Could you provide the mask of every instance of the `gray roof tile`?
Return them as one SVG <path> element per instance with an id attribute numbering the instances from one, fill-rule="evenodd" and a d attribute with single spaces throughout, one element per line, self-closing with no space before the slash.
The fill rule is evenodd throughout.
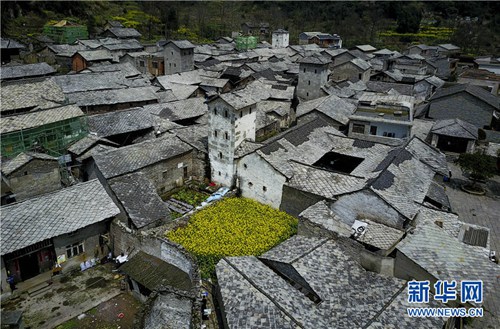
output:
<path id="1" fill-rule="evenodd" d="M 43 63 L 39 63 L 20 65 L 6 66 L 2 66 L 0 72 L 0 77 L 2 80 L 11 79 L 16 79 L 33 77 L 49 75 L 53 74 L 57 71 L 45 62 L 41 62 Z"/>
<path id="2" fill-rule="evenodd" d="M 75 185 L 56 192 L 47 194 L 18 203 L 2 207 L 1 218 L 1 235 L 2 255 L 6 254 L 54 237 L 73 232 L 79 229 L 113 217 L 119 214 L 119 210 L 108 195 L 99 181 L 97 179 Z"/>
<path id="3" fill-rule="evenodd" d="M 18 155 L 12 159 L 1 163 L 1 170 L 4 175 L 9 175 L 29 162 L 34 159 L 37 159 L 53 161 L 58 161 L 58 159 L 49 155 L 41 153 L 29 152 L 23 152 Z"/>
<path id="4" fill-rule="evenodd" d="M 51 80 L 47 79 L 39 82 L 15 82 L 2 85 L 1 92 L 1 99 L 2 99 L 0 108 L 1 112 L 28 108 L 45 109 L 55 107 L 61 105 L 65 102 L 65 96 L 61 88 Z"/>
<path id="5" fill-rule="evenodd" d="M 95 156 L 95 161 L 103 176 L 107 179 L 134 172 L 148 166 L 174 157 L 183 154 L 192 150 L 191 146 L 183 142 L 173 135 L 169 134 L 157 139 L 148 140 L 141 143 L 131 145 L 114 150 L 109 151 Z"/>
<path id="6" fill-rule="evenodd" d="M 147 225 L 170 218 L 170 210 L 164 201 L 159 197 L 153 184 L 143 173 L 139 172 L 111 179 L 109 183 L 112 190 L 121 204 L 124 208 L 135 227 L 139 229 Z"/>

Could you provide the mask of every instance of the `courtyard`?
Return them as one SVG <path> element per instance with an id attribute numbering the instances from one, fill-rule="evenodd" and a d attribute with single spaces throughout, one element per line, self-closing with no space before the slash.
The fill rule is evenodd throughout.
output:
<path id="1" fill-rule="evenodd" d="M 42 329 L 57 328 L 61 329 L 82 328 L 132 328 L 135 316 L 141 306 L 128 292 L 121 290 L 121 281 L 123 276 L 112 271 L 114 267 L 114 263 L 109 263 L 95 266 L 82 272 L 76 271 L 65 275 L 52 277 L 50 272 L 46 272 L 32 279 L 18 284 L 17 288 L 11 296 L 6 296 L 10 293 L 5 291 L 2 297 L 2 312 L 15 311 L 22 311 L 24 327 Z"/>

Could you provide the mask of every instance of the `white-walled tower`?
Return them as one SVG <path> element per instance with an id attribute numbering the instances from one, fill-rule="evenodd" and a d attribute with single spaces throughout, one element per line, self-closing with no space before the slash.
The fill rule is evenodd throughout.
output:
<path id="1" fill-rule="evenodd" d="M 288 47 L 289 43 L 289 32 L 285 30 L 281 29 L 279 29 L 272 32 L 272 48 L 284 48 Z"/>
<path id="2" fill-rule="evenodd" d="M 255 101 L 237 93 L 222 94 L 208 101 L 209 113 L 209 123 L 208 146 L 212 181 L 232 188 L 235 184 L 236 165 L 234 159 L 236 149 L 245 139 L 254 141 L 256 128 L 255 124 L 256 120 L 256 106 Z"/>

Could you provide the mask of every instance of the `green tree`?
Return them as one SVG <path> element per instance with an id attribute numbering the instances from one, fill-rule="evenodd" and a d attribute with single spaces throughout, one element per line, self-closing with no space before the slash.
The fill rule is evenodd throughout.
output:
<path id="1" fill-rule="evenodd" d="M 458 160 L 458 164 L 463 172 L 468 174 L 469 178 L 472 182 L 472 186 L 474 189 L 478 189 L 477 182 L 480 180 L 484 180 L 491 177 L 495 175 L 496 171 L 496 163 L 493 157 L 489 156 L 478 151 L 474 153 L 466 153 L 460 154 Z"/>
<path id="2" fill-rule="evenodd" d="M 408 4 L 406 3 L 401 5 L 400 9 L 398 10 L 397 19 L 397 24 L 396 31 L 399 33 L 417 33 L 419 29 L 422 16 L 422 12 L 420 8 L 417 4 L 413 3 Z"/>

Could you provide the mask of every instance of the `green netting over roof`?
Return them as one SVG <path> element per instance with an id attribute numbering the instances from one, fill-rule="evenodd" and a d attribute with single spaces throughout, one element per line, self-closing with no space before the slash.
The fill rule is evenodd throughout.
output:
<path id="1" fill-rule="evenodd" d="M 240 37 L 236 37 L 236 49 L 241 51 L 243 50 L 247 50 L 256 48 L 258 40 L 257 37 L 251 36 L 238 36 Z"/>
<path id="2" fill-rule="evenodd" d="M 7 133 L 1 134 L 1 155 L 8 158 L 11 158 L 24 151 L 37 151 L 49 154 L 53 156 L 60 156 L 66 153 L 67 148 L 74 142 L 79 140 L 88 134 L 87 122 L 85 117 L 74 117 L 66 120 L 55 122 L 32 128 L 22 129 Z"/>

